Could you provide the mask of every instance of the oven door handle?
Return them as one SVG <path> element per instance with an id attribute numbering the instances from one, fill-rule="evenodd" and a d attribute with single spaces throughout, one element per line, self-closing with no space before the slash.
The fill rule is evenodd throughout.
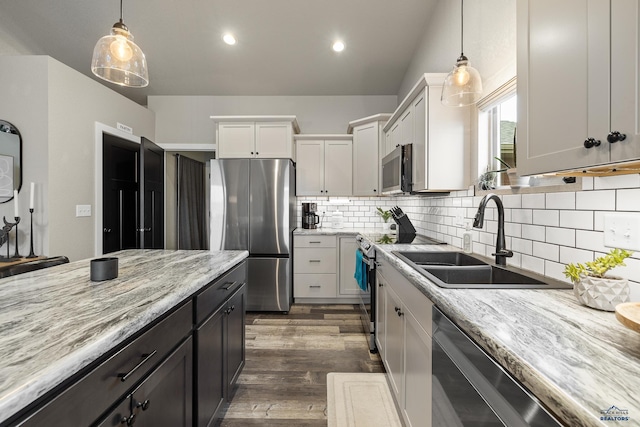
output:
<path id="1" fill-rule="evenodd" d="M 358 248 L 358 252 L 359 250 L 362 254 L 362 262 L 366 264 L 369 268 L 370 269 L 372 269 L 374 266 L 375 261 L 367 256 L 366 255 L 362 250 L 361 248 Z"/>
<path id="2" fill-rule="evenodd" d="M 505 426 L 514 427 L 528 427 L 529 425 L 507 400 L 499 392 L 492 383 L 488 381 L 484 375 L 479 370 L 451 340 L 446 333 L 440 330 L 433 333 L 433 344 L 438 345 L 449 358 L 456 366 L 477 392 L 491 408 L 497 417 L 503 422 Z"/>

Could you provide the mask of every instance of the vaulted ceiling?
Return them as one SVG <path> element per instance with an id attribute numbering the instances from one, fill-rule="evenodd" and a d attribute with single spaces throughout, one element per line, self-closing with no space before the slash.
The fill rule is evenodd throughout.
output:
<path id="1" fill-rule="evenodd" d="M 107 86 L 144 105 L 148 95 L 395 95 L 422 36 L 435 0 L 208 0 L 124 0 L 124 21 L 147 57 L 151 85 L 141 89 L 124 88 L 104 82 Z M 93 48 L 97 40 L 107 33 L 120 16 L 120 2 L 116 0 L 1 0 L 0 26 L 17 41 L 27 53 L 48 55 L 93 78 L 90 67 Z M 221 40 L 224 32 L 232 32 L 239 42 L 234 46 L 227 45 Z M 338 54 L 330 48 L 335 39 L 342 39 L 347 47 Z"/>

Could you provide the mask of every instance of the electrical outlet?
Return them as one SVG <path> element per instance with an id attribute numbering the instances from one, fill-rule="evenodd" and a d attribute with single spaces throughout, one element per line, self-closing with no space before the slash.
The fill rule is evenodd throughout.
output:
<path id="1" fill-rule="evenodd" d="M 608 214 L 604 216 L 604 246 L 612 248 L 618 248 L 632 250 L 640 250 L 640 215 L 636 214 Z"/>
<path id="2" fill-rule="evenodd" d="M 464 219 L 462 209 L 457 209 L 455 220 L 456 225 L 460 226 L 464 226 Z"/>
<path id="3" fill-rule="evenodd" d="M 91 205 L 76 205 L 76 217 L 89 217 L 92 215 L 91 210 Z"/>

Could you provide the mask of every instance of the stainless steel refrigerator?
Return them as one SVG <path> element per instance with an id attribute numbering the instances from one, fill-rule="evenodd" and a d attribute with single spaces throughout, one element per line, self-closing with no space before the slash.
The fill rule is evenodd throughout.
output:
<path id="1" fill-rule="evenodd" d="M 232 250 L 241 249 L 249 251 L 248 266 L 248 296 L 247 311 L 273 311 L 288 312 L 292 301 L 292 233 L 296 225 L 295 206 L 295 171 L 293 162 L 289 159 L 211 159 L 211 183 L 210 246 L 212 250 Z"/>

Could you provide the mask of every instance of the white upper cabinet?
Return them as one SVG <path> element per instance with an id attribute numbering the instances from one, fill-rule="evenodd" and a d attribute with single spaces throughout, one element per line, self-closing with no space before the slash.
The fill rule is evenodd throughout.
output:
<path id="1" fill-rule="evenodd" d="M 380 114 L 372 116 L 349 123 L 348 132 L 353 134 L 353 196 L 375 196 L 380 195 L 380 159 L 386 155 L 386 148 L 385 135 L 382 129 L 384 125 L 390 116 L 390 114 Z"/>
<path id="2" fill-rule="evenodd" d="M 217 123 L 218 158 L 288 158 L 295 159 L 293 135 L 300 132 L 295 116 L 211 116 Z"/>
<path id="3" fill-rule="evenodd" d="M 441 104 L 440 99 L 443 84 L 446 74 L 434 74 L 430 73 L 422 76 L 402 102 L 384 127 L 383 132 L 391 132 L 394 143 L 404 145 L 411 143 L 413 147 L 412 154 L 413 192 L 442 192 L 463 189 L 468 185 L 467 171 L 469 160 L 466 155 L 469 146 L 471 109 L 467 107 L 446 107 Z M 387 147 L 388 151 L 394 147 Z"/>
<path id="4" fill-rule="evenodd" d="M 296 165 L 296 195 L 301 196 L 352 196 L 352 162 L 353 156 L 351 135 L 298 135 L 296 139 L 297 160 Z"/>
<path id="5" fill-rule="evenodd" d="M 568 0 L 560 2 L 549 0 L 519 0 L 517 5 L 518 51 L 518 120 L 517 139 L 518 173 L 524 175 L 576 169 L 640 158 L 640 77 L 640 37 L 638 31 L 640 17 L 639 0 Z M 626 135 L 622 141 L 615 132 Z"/>

